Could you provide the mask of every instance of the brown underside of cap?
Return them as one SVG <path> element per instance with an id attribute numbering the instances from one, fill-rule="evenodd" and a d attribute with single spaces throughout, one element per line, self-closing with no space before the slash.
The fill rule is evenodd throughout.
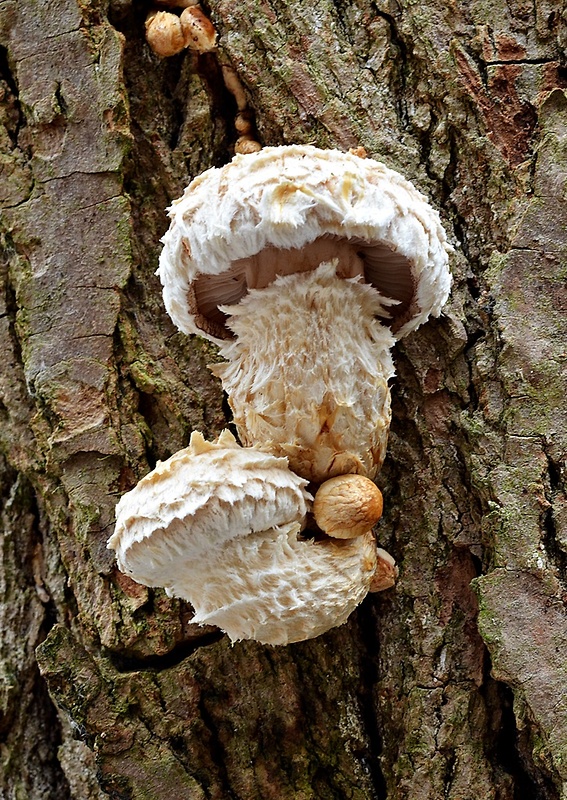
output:
<path id="1" fill-rule="evenodd" d="M 396 300 L 398 304 L 388 307 L 389 319 L 383 320 L 395 333 L 419 311 L 416 300 L 416 286 L 409 261 L 383 244 L 352 239 L 345 240 L 333 235 L 324 235 L 300 250 L 288 250 L 269 247 L 254 256 L 233 262 L 230 268 L 220 275 L 199 275 L 188 290 L 188 305 L 196 324 L 203 332 L 220 339 L 231 339 L 233 334 L 226 328 L 227 315 L 220 311 L 218 306 L 238 304 L 249 288 L 266 286 L 262 271 L 270 273 L 268 283 L 280 274 L 291 274 L 316 268 L 321 263 L 335 257 L 339 258 L 338 274 L 346 278 L 362 273 L 365 281 L 376 288 L 384 297 Z M 322 255 L 318 259 L 318 249 Z"/>
<path id="2" fill-rule="evenodd" d="M 200 278 L 189 286 L 187 293 L 187 302 L 189 310 L 193 317 L 196 327 L 208 335 L 222 340 L 233 338 L 232 332 L 226 327 L 225 322 L 228 317 L 217 308 L 213 316 L 207 317 L 200 313 L 196 296 L 196 285 Z"/>

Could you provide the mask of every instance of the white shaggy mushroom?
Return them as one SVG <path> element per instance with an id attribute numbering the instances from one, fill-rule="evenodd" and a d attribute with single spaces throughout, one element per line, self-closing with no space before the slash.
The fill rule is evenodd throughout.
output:
<path id="1" fill-rule="evenodd" d="M 119 568 L 141 584 L 164 587 L 169 595 L 188 599 L 195 609 L 194 623 L 219 625 L 234 640 L 251 638 L 267 644 L 278 645 L 312 638 L 345 621 L 368 592 L 376 570 L 377 552 L 374 537 L 369 530 L 351 540 L 306 539 L 301 536 L 311 504 L 305 481 L 290 471 L 285 460 L 255 448 L 241 448 L 227 430 L 213 443 L 207 443 L 199 433 L 192 434 L 190 446 L 159 465 L 119 501 L 116 513 L 116 529 L 107 546 L 115 550 Z"/>
<path id="2" fill-rule="evenodd" d="M 193 603 L 196 622 L 218 624 L 233 639 L 250 638 L 275 645 L 311 638 L 343 622 L 368 592 L 392 587 L 398 574 L 392 557 L 376 547 L 371 528 L 381 512 L 381 495 L 370 481 L 384 460 L 390 420 L 389 380 L 394 373 L 390 350 L 395 341 L 440 312 L 450 290 L 447 241 L 436 212 L 405 178 L 373 160 L 307 146 L 265 148 L 256 154 L 238 155 L 222 169 L 212 169 L 195 179 L 173 207 L 159 267 L 166 307 L 175 324 L 186 333 L 198 333 L 217 343 L 227 362 L 213 366 L 227 392 L 243 447 L 226 432 L 212 445 L 195 433 L 188 448 L 160 465 L 118 503 L 116 531 L 108 544 L 117 552 L 118 566 L 140 583 L 160 587 Z M 305 489 L 309 481 L 318 489 L 313 504 Z M 300 535 L 313 518 L 321 530 Z"/>
<path id="3" fill-rule="evenodd" d="M 180 331 L 202 334 L 218 344 L 227 362 L 213 367 L 228 395 L 239 435 L 244 445 L 260 444 L 275 454 L 288 457 L 291 469 L 316 484 L 339 474 L 354 473 L 373 477 L 384 460 L 390 420 L 389 380 L 394 373 L 390 350 L 394 342 L 440 312 L 449 294 L 448 245 L 437 213 L 408 181 L 376 160 L 308 146 L 282 146 L 239 157 L 221 169 L 211 169 L 194 180 L 170 210 L 172 221 L 164 240 L 159 270 L 166 308 Z"/>

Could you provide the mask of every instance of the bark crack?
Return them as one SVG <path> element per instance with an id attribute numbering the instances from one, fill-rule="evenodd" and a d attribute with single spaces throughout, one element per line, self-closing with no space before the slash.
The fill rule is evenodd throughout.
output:
<path id="1" fill-rule="evenodd" d="M 562 475 L 565 465 L 555 460 L 551 455 L 548 448 L 544 444 L 543 448 L 547 461 L 547 487 L 544 483 L 547 507 L 543 511 L 543 538 L 546 551 L 550 559 L 554 565 L 562 581 L 563 591 L 563 600 L 567 602 L 567 566 L 566 535 L 561 541 L 556 516 L 556 506 L 561 499 L 565 500 L 565 487 Z"/>
<path id="2" fill-rule="evenodd" d="M 380 765 L 380 759 L 383 749 L 382 734 L 374 706 L 372 695 L 373 688 L 379 680 L 378 667 L 380 660 L 380 638 L 376 633 L 374 614 L 365 613 L 359 613 L 359 621 L 364 649 L 361 664 L 361 685 L 364 689 L 359 707 L 368 741 L 368 754 L 366 760 L 366 766 L 371 777 L 372 783 L 376 793 L 376 800 L 387 800 L 387 787 L 383 772 Z"/>
<path id="3" fill-rule="evenodd" d="M 496 66 L 512 64 L 521 65 L 544 65 L 552 63 L 556 63 L 557 59 L 549 58 L 534 58 L 532 59 L 514 59 L 492 60 L 484 62 L 486 66 Z"/>
<path id="4" fill-rule="evenodd" d="M 407 45 L 398 28 L 396 17 L 379 8 L 374 1 L 372 5 L 375 14 L 389 24 L 390 40 L 392 44 L 398 51 L 400 59 L 396 59 L 396 75 L 399 83 L 399 87 L 392 87 L 392 94 L 394 98 L 396 111 L 402 129 L 407 130 L 411 127 L 406 103 L 405 99 L 407 91 L 407 67 L 410 54 L 409 46 Z"/>
<path id="5" fill-rule="evenodd" d="M 512 800 L 559 800 L 559 793 L 534 764 L 529 743 L 529 730 L 525 727 L 519 729 L 514 710 L 514 691 L 507 685 L 490 677 L 491 664 L 487 658 L 486 676 L 482 691 L 489 716 L 489 725 L 492 736 L 487 745 L 487 754 L 496 773 L 503 771 L 512 778 Z"/>
<path id="6" fill-rule="evenodd" d="M 225 635 L 221 630 L 210 632 L 204 632 L 197 639 L 181 642 L 166 654 L 143 657 L 135 657 L 111 651 L 105 649 L 105 655 L 119 673 L 124 674 L 144 671 L 159 672 L 176 666 L 192 656 L 199 649 L 213 645 L 220 641 Z"/>

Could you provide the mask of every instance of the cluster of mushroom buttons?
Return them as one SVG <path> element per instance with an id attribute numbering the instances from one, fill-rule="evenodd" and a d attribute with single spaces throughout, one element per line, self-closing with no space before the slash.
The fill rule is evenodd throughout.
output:
<path id="1" fill-rule="evenodd" d="M 180 14 L 169 11 L 154 9 L 147 16 L 145 25 L 147 42 L 155 54 L 163 58 L 171 57 L 187 49 L 197 53 L 208 53 L 216 50 L 218 35 L 213 24 L 195 0 L 165 0 L 164 5 L 176 6 L 182 9 Z M 222 75 L 227 90 L 233 95 L 237 109 L 234 125 L 238 137 L 234 146 L 235 153 L 247 154 L 259 151 L 262 145 L 257 141 L 253 113 L 249 106 L 247 96 L 234 68 L 226 63 L 222 65 Z"/>
<path id="2" fill-rule="evenodd" d="M 161 57 L 169 57 L 180 53 L 183 49 L 188 48 L 199 53 L 208 52 L 215 49 L 217 41 L 217 33 L 212 23 L 202 10 L 198 3 L 191 0 L 182 0 L 171 5 L 177 5 L 183 9 L 180 16 L 170 11 L 152 10 L 147 17 L 145 25 L 147 41 L 154 52 Z"/>

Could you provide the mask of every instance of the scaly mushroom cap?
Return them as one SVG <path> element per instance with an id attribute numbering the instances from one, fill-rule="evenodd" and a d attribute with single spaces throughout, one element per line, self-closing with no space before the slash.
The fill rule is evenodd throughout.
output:
<path id="1" fill-rule="evenodd" d="M 263 288 L 279 275 L 315 269 L 322 262 L 338 258 L 341 277 L 361 275 L 384 296 L 398 302 L 391 310 L 392 328 L 398 339 L 418 327 L 431 315 L 438 316 L 449 294 L 448 245 L 438 215 L 409 181 L 377 161 L 334 150 L 323 150 L 310 146 L 267 147 L 252 155 L 238 155 L 222 169 L 212 168 L 195 179 L 170 209 L 171 225 L 166 234 L 158 272 L 162 282 L 165 305 L 175 324 L 186 333 L 199 333 L 217 342 L 231 336 L 218 305 L 237 304 L 250 288 Z"/>
<path id="2" fill-rule="evenodd" d="M 184 598 L 194 606 L 196 623 L 218 625 L 234 640 L 249 638 L 276 645 L 311 638 L 343 623 L 367 593 L 377 565 L 375 540 L 370 533 L 348 541 L 306 540 L 300 536 L 311 504 L 304 481 L 288 469 L 287 462 L 255 448 L 241 448 L 226 430 L 215 443 L 207 443 L 199 433 L 192 434 L 190 446 L 161 463 L 120 500 L 116 512 L 116 529 L 107 546 L 115 550 L 119 568 L 141 584 L 164 587 L 169 595 Z"/>

